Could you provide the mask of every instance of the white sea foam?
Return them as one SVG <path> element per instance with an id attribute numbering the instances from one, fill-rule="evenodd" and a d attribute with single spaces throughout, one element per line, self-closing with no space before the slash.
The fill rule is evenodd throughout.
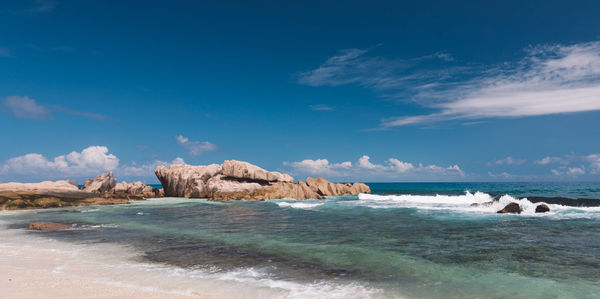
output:
<path id="1" fill-rule="evenodd" d="M 228 298 L 376 298 L 384 295 L 381 290 L 364 285 L 358 282 L 347 282 L 326 280 L 312 281 L 297 281 L 275 277 L 270 270 L 248 267 L 225 271 L 215 268 L 186 269 L 167 265 L 139 262 L 140 253 L 128 246 L 104 243 L 91 245 L 70 243 L 46 238 L 32 234 L 25 234 L 23 230 L 6 228 L 7 223 L 0 220 L 0 262 L 21 267 L 30 268 L 91 280 L 103 284 L 143 291 L 152 291 L 167 297 L 171 294 L 195 297 Z"/>
<path id="2" fill-rule="evenodd" d="M 547 204 L 550 209 L 549 213 L 535 213 L 535 208 L 543 202 L 533 203 L 526 198 L 516 198 L 509 195 L 505 195 L 496 200 L 490 195 L 482 192 L 477 192 L 473 193 L 466 191 L 464 195 L 389 195 L 359 194 L 357 201 L 348 201 L 343 203 L 351 205 L 366 206 L 372 208 L 413 208 L 429 210 L 450 210 L 469 213 L 490 214 L 495 214 L 502 209 L 508 204 L 512 202 L 519 204 L 523 210 L 520 216 L 549 216 L 555 218 L 600 218 L 600 207 L 575 207 L 556 204 Z M 478 206 L 471 206 L 476 203 Z"/>
<path id="3" fill-rule="evenodd" d="M 302 209 L 310 209 L 323 205 L 323 203 L 300 202 L 299 202 L 276 202 L 277 205 L 281 207 L 287 208 L 287 207 L 291 208 Z"/>

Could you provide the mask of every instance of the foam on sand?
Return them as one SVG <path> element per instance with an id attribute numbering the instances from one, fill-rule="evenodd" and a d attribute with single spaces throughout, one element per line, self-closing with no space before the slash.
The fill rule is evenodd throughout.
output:
<path id="1" fill-rule="evenodd" d="M 114 298 L 265 298 L 314 298 L 318 297 L 339 298 L 365 298 L 376 297 L 381 291 L 355 283 L 347 283 L 328 281 L 304 282 L 280 279 L 272 276 L 268 269 L 242 268 L 225 271 L 218 269 L 186 269 L 160 264 L 140 262 L 140 253 L 127 246 L 103 243 L 90 245 L 69 243 L 50 239 L 18 229 L 6 229 L 6 223 L 0 222 L 0 287 L 5 298 L 29 298 L 43 296 L 47 298 L 87 298 L 91 297 Z"/>

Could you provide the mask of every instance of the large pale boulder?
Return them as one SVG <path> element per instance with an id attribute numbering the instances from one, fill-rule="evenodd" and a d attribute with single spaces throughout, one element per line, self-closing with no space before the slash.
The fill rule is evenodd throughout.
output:
<path id="1" fill-rule="evenodd" d="M 84 183 L 82 187 L 82 191 L 88 192 L 99 193 L 113 193 L 116 185 L 116 180 L 113 176 L 113 172 L 104 173 L 99 175 L 93 179 L 87 179 Z"/>
<path id="2" fill-rule="evenodd" d="M 182 164 L 172 165 L 170 167 L 160 166 L 155 170 L 155 174 L 161 183 L 166 196 L 200 198 L 207 198 L 216 193 L 227 193 L 250 192 L 278 182 L 293 182 L 294 180 L 291 176 L 277 172 L 269 172 L 259 167 L 246 162 L 231 160 L 227 160 L 222 165 L 214 164 L 203 166 L 194 166 Z"/>
<path id="3" fill-rule="evenodd" d="M 30 192 L 76 192 L 80 191 L 77 185 L 74 181 L 64 180 L 52 182 L 53 181 L 45 181 L 38 183 L 18 183 L 14 182 L 6 183 L 0 183 L 0 191 Z"/>
<path id="4" fill-rule="evenodd" d="M 284 198 L 292 198 L 301 200 L 310 198 L 321 199 L 327 196 L 333 196 L 363 193 L 370 193 L 369 187 L 362 183 L 348 184 L 331 183 L 322 178 L 308 178 L 306 182 L 295 183 L 291 176 L 277 172 L 270 172 L 246 162 L 231 160 L 227 160 L 222 165 L 214 164 L 204 166 L 178 165 L 173 165 L 169 167 L 159 166 L 155 172 L 162 185 L 166 196 L 200 198 L 207 198 L 215 200 L 232 200 L 236 199 L 253 200 L 262 200 Z"/>
<path id="5" fill-rule="evenodd" d="M 277 172 L 270 172 L 263 169 L 255 165 L 251 164 L 247 162 L 231 160 L 227 160 L 221 165 L 222 169 L 222 174 L 226 177 L 244 180 L 256 181 L 277 182 L 289 182 L 293 183 L 294 179 L 290 175 Z"/>

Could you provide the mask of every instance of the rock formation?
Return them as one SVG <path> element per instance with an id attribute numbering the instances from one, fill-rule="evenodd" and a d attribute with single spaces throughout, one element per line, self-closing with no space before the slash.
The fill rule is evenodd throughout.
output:
<path id="1" fill-rule="evenodd" d="M 549 212 L 550 210 L 548 206 L 546 204 L 542 203 L 537 206 L 536 205 L 535 213 L 542 213 Z"/>
<path id="2" fill-rule="evenodd" d="M 0 191 L 28 192 L 75 192 L 79 191 L 79 189 L 74 181 L 64 180 L 52 182 L 53 181 L 45 181 L 38 183 L 18 183 L 14 182 L 6 183 L 0 183 Z"/>
<path id="3" fill-rule="evenodd" d="M 147 185 L 144 183 L 139 181 L 135 182 L 128 183 L 123 181 L 115 185 L 114 192 L 117 194 L 123 194 L 128 195 L 141 196 L 147 198 L 162 197 L 162 189 L 157 189 Z"/>
<path id="4" fill-rule="evenodd" d="M 522 210 L 519 204 L 512 202 L 514 203 L 510 203 L 507 205 L 501 210 L 496 213 L 514 213 L 519 214 L 523 211 Z"/>
<path id="5" fill-rule="evenodd" d="M 118 197 L 123 197 L 128 198 L 132 196 L 151 198 L 162 196 L 161 190 L 151 187 L 140 181 L 136 182 L 128 183 L 124 181 L 117 184 L 112 172 L 101 174 L 93 179 L 87 179 L 82 187 L 82 191 L 87 192 L 109 194 L 114 194 Z"/>
<path id="6" fill-rule="evenodd" d="M 113 172 L 104 173 L 99 175 L 93 179 L 87 179 L 82 187 L 82 191 L 88 192 L 99 193 L 108 193 L 113 192 L 116 184 L 116 180 L 113 176 Z"/>
<path id="7" fill-rule="evenodd" d="M 166 196 L 200 198 L 208 198 L 214 200 L 235 200 L 239 199 L 252 200 L 260 200 L 284 198 L 292 198 L 301 200 L 310 198 L 319 199 L 329 196 L 364 193 L 370 193 L 369 187 L 362 183 L 348 184 L 339 184 L 331 183 L 322 178 L 308 178 L 306 182 L 295 183 L 291 176 L 277 172 L 270 172 L 246 162 L 231 160 L 227 160 L 222 165 L 216 164 L 201 166 L 194 166 L 181 164 L 177 165 L 172 165 L 168 168 L 164 166 L 157 167 L 155 173 L 162 185 Z"/>
<path id="8" fill-rule="evenodd" d="M 48 181 L 37 183 L 6 183 L 0 184 L 0 210 L 6 210 L 67 207 L 72 206 L 123 204 L 129 203 L 130 200 L 140 200 L 151 197 L 159 197 L 163 196 L 162 189 L 155 189 L 141 182 L 130 183 L 128 184 L 124 182 L 119 184 L 119 192 L 116 191 L 116 180 L 111 173 L 104 173 L 93 179 L 87 179 L 81 191 L 77 186 L 77 182 L 68 180 L 52 182 Z"/>

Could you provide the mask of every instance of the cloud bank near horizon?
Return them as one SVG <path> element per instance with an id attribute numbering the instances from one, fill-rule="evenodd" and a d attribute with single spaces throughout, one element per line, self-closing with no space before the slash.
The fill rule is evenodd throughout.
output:
<path id="1" fill-rule="evenodd" d="M 291 168 L 291 172 L 296 175 L 304 174 L 307 175 L 320 175 L 334 177 L 357 178 L 355 177 L 367 178 L 384 177 L 391 178 L 405 178 L 413 176 L 431 175 L 436 176 L 446 176 L 452 178 L 460 178 L 466 175 L 458 165 L 453 165 L 446 167 L 435 165 L 424 165 L 421 163 L 415 164 L 399 160 L 395 158 L 389 158 L 382 164 L 373 163 L 370 156 L 362 155 L 355 164 L 350 161 L 346 161 L 338 163 L 331 163 L 326 159 L 307 159 L 296 162 L 283 162 L 283 165 Z"/>
<path id="2" fill-rule="evenodd" d="M 0 178 L 12 180 L 20 178 L 44 180 L 49 179 L 83 178 L 94 177 L 101 173 L 110 171 L 114 172 L 116 177 L 120 179 L 127 177 L 146 178 L 153 177 L 155 168 L 161 165 L 168 166 L 174 164 L 185 164 L 185 161 L 180 157 L 175 158 L 173 161 L 169 162 L 156 159 L 145 163 L 139 164 L 134 161 L 127 165 L 120 165 L 120 160 L 116 155 L 109 153 L 108 147 L 104 146 L 89 146 L 80 152 L 76 151 L 50 158 L 38 153 L 31 153 L 11 158 L 3 162 L 0 162 Z"/>

